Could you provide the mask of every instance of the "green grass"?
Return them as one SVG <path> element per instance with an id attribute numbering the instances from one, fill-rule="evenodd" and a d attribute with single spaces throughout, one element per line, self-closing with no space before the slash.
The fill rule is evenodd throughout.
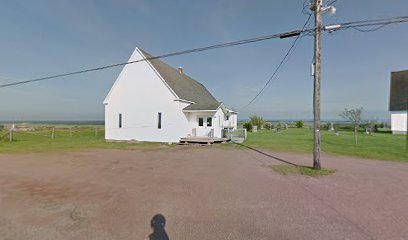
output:
<path id="1" fill-rule="evenodd" d="M 282 165 L 275 165 L 271 166 L 272 169 L 277 172 L 283 175 L 296 174 L 305 175 L 313 177 L 317 177 L 324 176 L 332 174 L 336 172 L 336 170 L 323 168 L 320 170 L 315 170 L 311 167 L 305 166 L 296 166 L 284 164 L 280 164 Z"/>
<path id="2" fill-rule="evenodd" d="M 166 148 L 171 147 L 167 144 L 153 143 L 135 143 L 117 142 L 113 143 L 109 142 L 105 142 L 103 129 L 99 128 L 97 134 L 95 134 L 95 128 L 89 127 L 81 127 L 72 131 L 72 136 L 71 138 L 69 129 L 60 129 L 56 128 L 54 139 L 51 139 L 51 129 L 40 130 L 33 132 L 13 132 L 13 141 L 9 142 L 7 137 L 0 141 L 0 153 L 10 154 L 17 153 L 33 153 L 56 152 L 60 152 L 76 150 L 95 149 L 130 149 L 153 150 L 159 148 Z M 3 135 L 4 131 L 0 136 Z"/>
<path id="3" fill-rule="evenodd" d="M 337 137 L 334 133 L 321 130 L 321 139 L 322 151 L 327 153 L 341 155 L 372 159 L 405 161 L 408 162 L 408 154 L 405 149 L 406 143 L 406 136 L 402 135 L 394 135 L 387 133 L 374 133 L 370 136 L 363 133 L 359 133 L 359 142 L 357 146 L 354 145 L 353 132 L 343 131 Z M 302 129 L 290 128 L 277 133 L 273 131 L 262 130 L 255 133 L 248 133 L 248 137 L 244 144 L 249 147 L 260 149 L 288 152 L 311 153 L 313 148 L 313 130 L 304 128 Z"/>
<path id="4" fill-rule="evenodd" d="M 129 149 L 154 150 L 160 148 L 167 148 L 172 147 L 166 144 L 154 143 L 128 143 L 124 142 L 114 143 L 105 142 L 103 128 L 99 127 L 97 137 L 95 133 L 95 127 L 86 127 L 74 128 L 72 138 L 68 128 L 56 128 L 55 133 L 55 139 L 50 139 L 51 132 L 50 127 L 35 131 L 36 135 L 24 132 L 13 132 L 13 142 L 9 143 L 7 137 L 0 141 L 0 153 L 33 153 L 70 151 L 90 149 Z M 372 135 L 359 134 L 359 142 L 358 146 L 354 146 L 353 133 L 345 131 L 338 136 L 333 133 L 326 131 L 322 131 L 322 151 L 332 154 L 344 155 L 365 158 L 389 160 L 396 160 L 408 162 L 408 155 L 405 149 L 406 136 L 400 135 L 394 135 L 387 133 L 376 133 Z M 305 153 L 311 153 L 313 146 L 313 130 L 304 128 L 302 129 L 290 128 L 279 133 L 271 131 L 262 130 L 256 133 L 249 133 L 248 138 L 244 145 L 258 149 Z M 5 132 L 0 132 L 1 137 Z"/>

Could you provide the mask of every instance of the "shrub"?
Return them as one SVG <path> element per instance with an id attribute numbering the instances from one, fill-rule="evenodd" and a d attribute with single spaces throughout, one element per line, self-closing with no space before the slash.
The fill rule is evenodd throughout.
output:
<path id="1" fill-rule="evenodd" d="M 253 124 L 250 122 L 245 122 L 243 125 L 243 126 L 248 132 L 252 132 L 253 128 Z"/>
<path id="2" fill-rule="evenodd" d="M 264 127 L 266 130 L 270 130 L 272 128 L 272 124 L 270 123 L 266 123 L 265 122 Z"/>
<path id="3" fill-rule="evenodd" d="M 350 124 L 338 124 L 336 125 L 338 129 L 343 130 L 350 131 L 354 129 L 352 125 Z"/>
<path id="4" fill-rule="evenodd" d="M 373 132 L 377 132 L 378 130 L 377 126 L 376 128 L 377 124 L 376 123 L 372 121 L 368 121 L 364 126 L 364 128 L 366 132 L 367 133 L 371 134 Z"/>
<path id="5" fill-rule="evenodd" d="M 321 124 L 321 129 L 324 130 L 330 130 L 331 124 L 332 123 L 327 123 L 325 124 Z"/>
<path id="6" fill-rule="evenodd" d="M 276 126 L 277 130 L 280 130 L 282 127 L 281 123 L 278 123 Z"/>
<path id="7" fill-rule="evenodd" d="M 250 122 L 251 122 L 253 126 L 257 126 L 258 130 L 260 130 L 262 126 L 263 126 L 265 122 L 263 118 L 259 116 L 253 115 L 254 116 L 250 116 Z"/>
<path id="8" fill-rule="evenodd" d="M 304 124 L 305 123 L 301 120 L 296 122 L 296 127 L 299 128 L 303 128 Z"/>

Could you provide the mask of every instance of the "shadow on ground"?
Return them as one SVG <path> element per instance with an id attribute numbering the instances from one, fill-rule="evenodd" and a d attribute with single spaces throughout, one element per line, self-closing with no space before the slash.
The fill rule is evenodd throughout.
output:
<path id="1" fill-rule="evenodd" d="M 291 162 L 278 157 L 272 155 L 264 152 L 260 150 L 254 148 L 243 144 L 234 142 L 234 144 L 236 144 L 243 147 L 247 148 L 258 153 L 273 159 L 290 165 L 298 167 L 299 165 L 296 164 Z"/>
<path id="2" fill-rule="evenodd" d="M 165 229 L 166 220 L 164 216 L 161 214 L 156 214 L 151 220 L 150 225 L 152 229 L 153 232 L 149 235 L 149 240 L 169 240 L 169 238 Z"/>

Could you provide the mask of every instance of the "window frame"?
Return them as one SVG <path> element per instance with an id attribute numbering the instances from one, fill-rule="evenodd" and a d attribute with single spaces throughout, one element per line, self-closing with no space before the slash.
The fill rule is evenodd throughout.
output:
<path id="1" fill-rule="evenodd" d="M 212 127 L 212 117 L 207 117 L 206 120 L 206 126 L 208 127 Z"/>
<path id="2" fill-rule="evenodd" d="M 158 112 L 158 122 L 157 127 L 158 129 L 162 129 L 162 112 Z"/>
<path id="3" fill-rule="evenodd" d="M 204 117 L 198 117 L 198 126 L 200 127 L 204 127 Z M 200 123 L 200 119 L 201 121 L 201 126 Z"/>
<path id="4" fill-rule="evenodd" d="M 118 127 L 121 128 L 123 127 L 123 120 L 122 113 L 119 113 L 118 118 Z"/>

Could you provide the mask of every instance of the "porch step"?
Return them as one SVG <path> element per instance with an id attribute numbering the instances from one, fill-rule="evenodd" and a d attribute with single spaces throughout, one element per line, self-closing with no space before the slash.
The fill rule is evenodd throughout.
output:
<path id="1" fill-rule="evenodd" d="M 180 139 L 180 143 L 185 144 L 192 143 L 207 144 L 220 143 L 228 141 L 228 139 L 224 138 L 206 137 L 186 137 Z"/>

